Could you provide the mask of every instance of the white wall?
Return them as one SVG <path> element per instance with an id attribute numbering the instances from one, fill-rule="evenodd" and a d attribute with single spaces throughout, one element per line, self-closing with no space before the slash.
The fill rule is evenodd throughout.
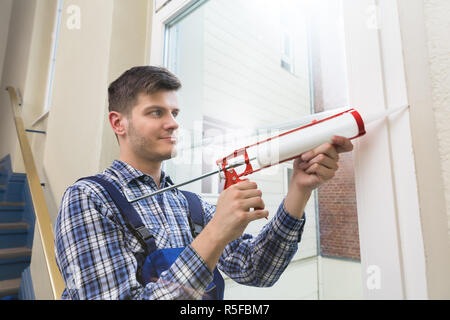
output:
<path id="1" fill-rule="evenodd" d="M 356 300 L 363 299 L 363 291 L 362 287 L 363 283 L 362 278 L 361 262 L 357 261 L 348 260 L 323 257 L 319 257 L 319 282 L 320 291 L 319 295 L 321 300 L 328 300 L 332 299 L 345 300 Z"/>
<path id="2" fill-rule="evenodd" d="M 269 299 L 278 300 L 358 300 L 363 299 L 361 266 L 360 262 L 356 261 L 315 256 L 308 259 L 299 260 L 292 262 L 274 286 L 269 288 L 260 288 L 244 286 L 236 283 L 230 279 L 226 279 L 224 299 L 251 300 Z"/>
<path id="3" fill-rule="evenodd" d="M 267 288 L 261 288 L 245 286 L 239 284 L 229 279 L 225 281 L 225 289 L 224 299 L 227 300 L 277 300 L 316 300 L 319 298 L 318 285 L 318 272 L 317 263 L 318 256 L 309 259 L 299 260 L 291 263 L 274 286 Z"/>

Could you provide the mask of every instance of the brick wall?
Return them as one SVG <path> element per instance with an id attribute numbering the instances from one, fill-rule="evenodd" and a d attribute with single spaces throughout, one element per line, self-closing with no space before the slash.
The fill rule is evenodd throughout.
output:
<path id="1" fill-rule="evenodd" d="M 320 243 L 320 249 L 321 255 L 328 256 L 335 256 L 360 260 L 360 254 L 358 224 L 354 178 L 352 153 L 340 154 L 339 168 L 334 178 L 321 186 L 318 191 L 319 215 Z"/>
<path id="2" fill-rule="evenodd" d="M 314 91 L 314 106 L 315 112 L 330 110 L 348 105 L 348 90 L 346 80 L 346 65 L 342 19 L 338 17 L 341 12 L 336 1 L 330 0 L 325 3 L 327 10 L 321 10 L 319 6 L 310 14 L 315 17 L 310 21 L 311 43 L 311 51 Z M 320 240 L 320 255 L 329 256 L 354 259 L 360 260 L 360 251 L 356 199 L 354 180 L 353 157 L 352 153 L 340 154 L 339 169 L 334 178 L 323 185 L 318 190 L 318 200 Z"/>

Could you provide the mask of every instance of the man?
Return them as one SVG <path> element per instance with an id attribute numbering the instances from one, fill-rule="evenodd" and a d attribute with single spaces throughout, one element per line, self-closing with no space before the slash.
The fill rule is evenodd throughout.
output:
<path id="1" fill-rule="evenodd" d="M 175 154 L 178 107 L 177 90 L 182 86 L 175 76 L 163 68 L 146 66 L 129 69 L 109 86 L 109 120 L 120 146 L 120 157 L 95 180 L 83 179 L 68 188 L 63 197 L 56 225 L 56 260 L 66 284 L 62 299 L 203 299 L 212 290 L 224 290 L 215 288 L 223 281 L 216 267 L 240 283 L 255 286 L 271 286 L 277 281 L 297 250 L 305 224 L 304 208 L 314 188 L 333 177 L 338 167 L 338 153 L 351 151 L 354 147 L 349 140 L 341 137 L 333 137 L 333 144 L 324 144 L 296 159 L 288 193 L 274 216 L 256 237 L 243 233 L 249 222 L 269 216 L 256 184 L 250 181 L 239 182 L 220 193 L 216 207 L 200 199 L 204 227 L 198 235 L 193 234 L 191 217 L 193 213 L 192 199 L 186 194 L 176 189 L 129 204 L 122 195 L 135 198 L 172 184 L 171 180 L 161 169 L 161 163 Z M 163 252 L 164 258 L 173 248 L 178 250 L 162 270 L 149 277 L 146 263 L 156 263 L 150 252 Z M 144 233 L 137 232 L 131 227 L 133 219 L 137 219 Z M 103 181 L 108 181 L 113 187 L 108 189 Z M 129 212 L 134 212 L 134 217 L 128 217 Z M 221 297 L 220 293 L 212 297 Z"/>

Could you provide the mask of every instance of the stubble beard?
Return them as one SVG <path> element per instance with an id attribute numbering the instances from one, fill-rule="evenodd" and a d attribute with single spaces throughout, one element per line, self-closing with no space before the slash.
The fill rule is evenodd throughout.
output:
<path id="1" fill-rule="evenodd" d="M 154 148 L 154 143 L 152 143 L 151 138 L 146 136 L 140 135 L 134 126 L 132 121 L 130 121 L 128 130 L 130 139 L 130 145 L 133 153 L 139 156 L 139 158 L 154 162 L 155 161 L 164 161 L 176 156 L 177 152 L 175 146 L 170 153 L 160 153 L 152 151 Z"/>

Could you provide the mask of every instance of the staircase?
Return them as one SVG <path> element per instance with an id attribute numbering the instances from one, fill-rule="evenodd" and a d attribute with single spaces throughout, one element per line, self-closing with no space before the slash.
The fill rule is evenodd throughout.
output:
<path id="1" fill-rule="evenodd" d="M 30 292 L 28 287 L 32 284 L 29 278 L 29 267 L 31 260 L 31 250 L 33 241 L 34 223 L 35 225 L 34 211 L 25 174 L 17 173 L 13 173 L 11 167 L 10 157 L 7 156 L 0 161 L 0 300 L 13 300 L 23 298 L 23 292 Z"/>

